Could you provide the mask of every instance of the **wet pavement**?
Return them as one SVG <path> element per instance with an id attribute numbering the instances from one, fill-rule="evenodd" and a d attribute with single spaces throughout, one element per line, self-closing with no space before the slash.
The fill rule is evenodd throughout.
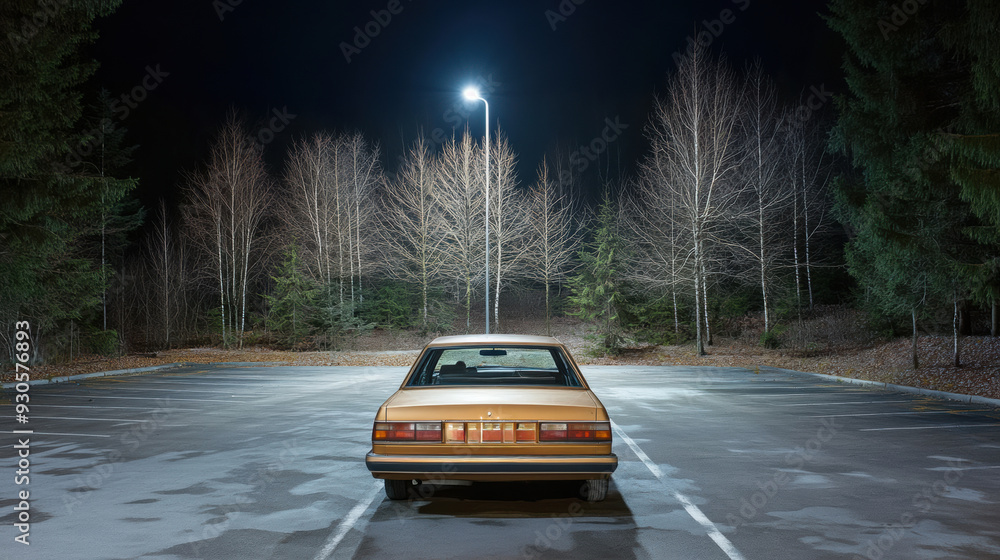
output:
<path id="1" fill-rule="evenodd" d="M 667 367 L 585 367 L 583 372 L 614 420 L 615 451 L 620 461 L 606 501 L 593 504 L 580 500 L 575 483 L 508 483 L 425 486 L 408 501 L 390 502 L 364 466 L 374 412 L 405 376 L 405 368 L 196 366 L 30 388 L 29 424 L 16 424 L 8 390 L 1 405 L 0 502 L 3 559 L 185 558 L 439 558 L 862 559 L 1000 559 L 1000 412 L 993 408 L 828 382 L 808 376 L 770 369 Z M 18 443 L 30 446 L 28 481 L 17 484 Z M 16 542 L 18 516 L 28 513 L 30 547 Z M 25 510 L 17 492 L 30 491 Z"/>

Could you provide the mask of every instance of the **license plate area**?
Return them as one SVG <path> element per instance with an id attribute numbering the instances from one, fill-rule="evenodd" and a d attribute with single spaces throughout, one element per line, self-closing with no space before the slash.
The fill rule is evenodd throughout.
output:
<path id="1" fill-rule="evenodd" d="M 446 425 L 447 443 L 488 444 L 520 444 L 537 442 L 537 422 L 448 422 Z"/>

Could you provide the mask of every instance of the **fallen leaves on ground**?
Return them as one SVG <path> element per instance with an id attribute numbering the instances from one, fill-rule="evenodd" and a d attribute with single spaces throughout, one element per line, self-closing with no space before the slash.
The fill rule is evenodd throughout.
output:
<path id="1" fill-rule="evenodd" d="M 585 325 L 566 319 L 553 322 L 553 334 L 567 345 L 580 364 L 605 365 L 677 365 L 754 368 L 760 365 L 848 377 L 956 393 L 1000 399 L 1000 337 L 968 336 L 961 339 L 962 368 L 953 366 L 952 341 L 950 337 L 926 336 L 919 338 L 920 369 L 911 369 L 910 340 L 905 339 L 854 347 L 828 347 L 818 351 L 770 350 L 748 343 L 743 339 L 727 339 L 707 348 L 708 356 L 697 356 L 692 345 L 674 346 L 635 346 L 616 356 L 592 356 L 589 352 Z M 135 369 L 173 363 L 258 362 L 262 365 L 404 367 L 412 365 L 422 345 L 434 337 L 403 332 L 376 331 L 350 341 L 351 349 L 325 352 L 291 352 L 259 347 L 242 349 L 196 348 L 167 350 L 148 355 L 130 355 L 110 359 L 87 355 L 65 364 L 38 366 L 31 371 L 33 379 L 57 377 L 104 371 Z M 512 332 L 538 334 L 538 325 L 508 322 L 506 326 Z M 6 372 L 2 377 L 5 382 L 13 381 L 13 372 Z"/>

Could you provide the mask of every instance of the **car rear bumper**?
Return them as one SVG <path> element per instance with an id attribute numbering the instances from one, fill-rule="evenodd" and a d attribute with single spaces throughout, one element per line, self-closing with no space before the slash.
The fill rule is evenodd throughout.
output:
<path id="1" fill-rule="evenodd" d="M 570 479 L 593 479 L 608 478 L 617 468 L 618 460 L 616 454 L 600 455 L 535 456 L 504 455 L 500 456 L 383 455 L 369 452 L 365 458 L 366 465 L 375 478 L 392 479 L 485 480 L 547 480 Z"/>

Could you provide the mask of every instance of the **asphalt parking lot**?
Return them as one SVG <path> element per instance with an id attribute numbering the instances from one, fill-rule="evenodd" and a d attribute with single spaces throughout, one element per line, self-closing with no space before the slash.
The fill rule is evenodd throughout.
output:
<path id="1" fill-rule="evenodd" d="M 769 369 L 665 367 L 584 367 L 584 373 L 614 420 L 615 451 L 621 459 L 606 501 L 593 504 L 577 499 L 575 484 L 518 483 L 434 486 L 409 501 L 389 502 L 364 465 L 375 409 L 401 382 L 405 369 L 212 366 L 184 366 L 152 373 L 31 387 L 29 424 L 17 424 L 9 390 L 0 406 L 0 427 L 5 439 L 0 465 L 0 516 L 3 559 L 186 558 L 442 558 L 859 559 L 1000 559 L 1000 412 L 993 408 L 828 382 L 814 377 Z M 16 485 L 19 449 L 28 446 L 29 482 Z M 27 511 L 30 546 L 16 542 L 18 517 Z"/>

